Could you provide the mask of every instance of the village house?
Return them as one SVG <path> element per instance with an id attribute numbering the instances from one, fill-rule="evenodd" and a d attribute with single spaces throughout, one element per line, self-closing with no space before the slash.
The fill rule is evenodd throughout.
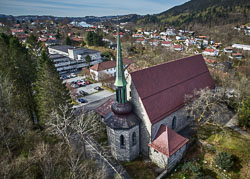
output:
<path id="1" fill-rule="evenodd" d="M 170 41 L 162 41 L 161 44 L 162 46 L 167 47 L 171 47 L 172 46 L 172 42 Z"/>
<path id="2" fill-rule="evenodd" d="M 187 47 L 192 46 L 196 44 L 196 40 L 192 38 L 189 39 L 189 38 L 184 41 L 186 42 L 184 42 Z"/>
<path id="3" fill-rule="evenodd" d="M 233 52 L 233 48 L 231 47 L 226 47 L 226 49 L 225 47 L 223 51 L 226 53 L 232 53 Z"/>
<path id="4" fill-rule="evenodd" d="M 158 46 L 160 42 L 158 39 L 150 39 L 149 41 L 148 39 L 148 44 L 152 46 Z"/>
<path id="5" fill-rule="evenodd" d="M 91 77 L 97 81 L 104 80 L 106 78 L 115 77 L 116 75 L 116 61 L 106 61 L 93 65 L 95 66 L 90 67 L 90 75 L 93 76 Z M 129 59 L 123 59 L 123 67 L 125 70 L 124 72 L 126 77 L 128 75 L 128 71 L 125 69 L 129 68 L 127 67 L 133 63 L 133 61 Z"/>
<path id="6" fill-rule="evenodd" d="M 174 50 L 177 51 L 183 51 L 183 46 L 181 45 L 177 44 L 173 46 Z"/>
<path id="7" fill-rule="evenodd" d="M 143 38 L 140 38 L 136 39 L 135 43 L 139 43 L 143 45 L 145 45 L 147 41 Z"/>
<path id="8" fill-rule="evenodd" d="M 232 48 L 241 49 L 245 51 L 249 51 L 250 49 L 250 45 L 237 44 L 233 44 L 232 47 Z"/>
<path id="9" fill-rule="evenodd" d="M 132 37 L 135 38 L 142 38 L 143 36 L 143 34 L 133 34 Z"/>
<path id="10" fill-rule="evenodd" d="M 216 50 L 211 48 L 206 48 L 202 53 L 203 55 L 212 56 L 218 56 L 219 54 L 220 53 Z"/>
<path id="11" fill-rule="evenodd" d="M 214 82 L 205 63 L 202 55 L 193 56 L 169 62 L 141 70 L 130 73 L 126 79 L 123 67 L 119 35 L 117 41 L 116 79 L 114 84 L 116 88 L 116 100 L 109 99 L 95 110 L 101 115 L 106 126 L 109 144 L 111 148 L 112 155 L 118 160 L 123 161 L 130 161 L 136 158 L 141 153 L 146 157 L 148 157 L 160 167 L 169 171 L 179 162 L 184 155 L 187 148 L 188 139 L 177 133 L 190 124 L 193 119 L 187 115 L 184 108 L 185 102 L 185 95 L 192 94 L 194 90 L 202 89 L 207 87 L 214 88 Z"/>
<path id="12" fill-rule="evenodd" d="M 231 57 L 230 55 L 229 58 L 233 59 L 237 59 L 238 60 L 243 58 L 243 55 L 240 53 L 232 53 Z"/>

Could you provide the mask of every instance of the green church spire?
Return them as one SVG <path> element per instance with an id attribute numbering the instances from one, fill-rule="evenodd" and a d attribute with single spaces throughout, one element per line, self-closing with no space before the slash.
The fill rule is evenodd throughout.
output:
<path id="1" fill-rule="evenodd" d="M 122 56 L 120 40 L 119 29 L 117 31 L 117 51 L 116 68 L 116 77 L 114 85 L 115 85 L 117 89 L 116 90 L 116 96 L 117 102 L 122 103 L 124 103 L 123 104 L 127 102 L 126 89 L 127 82 L 126 81 L 124 73 L 124 69 L 123 65 Z"/>
<path id="2" fill-rule="evenodd" d="M 119 28 L 117 31 L 117 51 L 116 68 L 116 77 L 115 84 L 113 84 L 117 87 L 122 87 L 126 86 L 127 83 L 124 75 L 124 71 L 122 57 L 121 46 L 120 41 Z"/>

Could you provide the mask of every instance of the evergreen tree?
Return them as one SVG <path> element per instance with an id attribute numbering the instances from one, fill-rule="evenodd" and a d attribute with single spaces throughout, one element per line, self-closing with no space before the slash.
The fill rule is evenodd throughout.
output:
<path id="1" fill-rule="evenodd" d="M 250 126 L 250 97 L 247 97 L 247 99 L 243 101 L 241 106 L 238 111 L 239 123 L 239 125 L 245 128 L 249 128 Z"/>
<path id="2" fill-rule="evenodd" d="M 55 39 L 60 39 L 61 35 L 59 31 L 59 29 L 57 29 L 57 32 L 55 37 L 57 38 Z"/>
<path id="3" fill-rule="evenodd" d="M 66 39 L 65 43 L 67 44 L 65 45 L 72 45 L 72 41 L 71 40 L 67 35 Z"/>
<path id="4" fill-rule="evenodd" d="M 103 36 L 102 38 L 102 35 L 98 35 L 97 33 L 93 32 L 88 32 L 87 35 L 87 42 L 89 46 L 103 46 L 104 44 L 102 40 Z"/>
<path id="5" fill-rule="evenodd" d="M 61 80 L 60 81 L 58 73 L 56 70 L 53 63 L 49 58 L 47 54 L 43 51 L 42 50 L 41 56 L 39 60 L 39 64 L 37 77 L 36 84 L 36 92 L 35 99 L 36 99 L 38 115 L 40 124 L 42 124 L 47 120 L 48 120 L 51 113 L 55 110 L 57 110 L 60 105 L 65 105 L 70 102 L 70 99 L 69 94 Z"/>
<path id="6" fill-rule="evenodd" d="M 21 110 L 25 110 L 32 118 L 32 114 L 34 111 L 34 102 L 32 94 L 32 84 L 35 79 L 35 65 L 33 61 L 32 61 L 26 48 L 22 46 L 17 38 L 12 36 L 8 36 L 4 34 L 0 34 L 0 75 L 6 75 L 10 81 L 13 85 L 13 98 L 16 102 L 16 106 Z"/>
<path id="7" fill-rule="evenodd" d="M 28 38 L 27 36 L 26 43 L 28 48 L 31 56 L 32 56 L 34 60 L 36 60 L 38 55 L 40 54 L 42 47 L 41 42 L 39 42 L 37 37 L 36 37 L 32 32 Z"/>
<path id="8" fill-rule="evenodd" d="M 88 64 L 88 69 L 90 66 L 91 58 L 88 54 L 85 58 L 86 63 Z"/>

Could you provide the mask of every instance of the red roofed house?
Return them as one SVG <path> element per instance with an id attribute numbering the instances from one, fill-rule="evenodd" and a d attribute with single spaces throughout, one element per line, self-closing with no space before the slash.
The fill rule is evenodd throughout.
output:
<path id="1" fill-rule="evenodd" d="M 116 72 L 116 61 L 106 61 L 104 62 L 103 62 L 96 64 L 90 68 L 90 73 L 92 76 L 96 81 L 103 80 L 103 78 L 108 77 L 114 77 Z M 124 69 L 126 69 L 129 65 L 133 63 L 133 61 L 129 59 L 123 59 Z M 127 70 L 125 70 L 125 76 L 129 75 L 128 74 Z"/>
<path id="2" fill-rule="evenodd" d="M 163 41 L 162 40 L 161 45 L 167 47 L 171 47 L 172 43 L 171 41 Z"/>
<path id="3" fill-rule="evenodd" d="M 182 51 L 183 49 L 183 47 L 182 46 L 177 44 L 178 45 L 174 45 L 174 50 L 177 51 Z"/>
<path id="4" fill-rule="evenodd" d="M 96 111 L 103 117 L 107 127 L 107 133 L 112 154 L 117 160 L 128 161 L 132 160 L 138 156 L 139 152 L 148 157 L 160 167 L 171 170 L 182 157 L 187 147 L 188 140 L 177 133 L 186 127 L 192 122 L 192 118 L 188 117 L 184 108 L 185 102 L 185 95 L 192 94 L 194 90 L 202 89 L 207 87 L 214 88 L 214 82 L 209 72 L 202 55 L 193 56 L 169 62 L 152 67 L 130 73 L 126 79 L 123 73 L 120 46 L 118 46 L 118 58 L 116 82 L 115 81 L 116 91 L 116 102 L 109 101 L 98 107 Z"/>
<path id="5" fill-rule="evenodd" d="M 203 55 L 212 56 L 218 56 L 219 54 L 219 52 L 217 50 L 209 48 L 206 48 L 202 53 Z"/>

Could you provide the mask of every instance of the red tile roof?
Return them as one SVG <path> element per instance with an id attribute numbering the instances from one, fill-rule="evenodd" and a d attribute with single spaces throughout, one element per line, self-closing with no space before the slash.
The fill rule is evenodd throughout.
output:
<path id="1" fill-rule="evenodd" d="M 154 141 L 150 144 L 148 145 L 151 147 L 162 153 L 168 157 L 170 157 L 177 151 L 186 144 L 189 140 L 176 133 L 175 131 L 169 128 L 165 125 L 161 125 L 159 130 Z"/>
<path id="2" fill-rule="evenodd" d="M 205 61 L 209 63 L 215 63 L 215 60 L 206 58 L 204 58 Z"/>
<path id="3" fill-rule="evenodd" d="M 182 46 L 180 45 L 174 45 L 174 48 L 182 48 Z"/>
<path id="4" fill-rule="evenodd" d="M 215 86 L 204 60 L 202 55 L 193 56 L 169 62 L 159 65 L 145 69 L 137 71 L 131 73 L 132 80 L 135 86 L 142 101 L 146 111 L 152 124 L 156 123 L 179 109 L 184 106 L 185 95 L 193 93 L 193 89 L 201 89 L 207 87 L 213 88 Z"/>
<path id="5" fill-rule="evenodd" d="M 169 41 L 162 41 L 162 44 L 171 44 L 173 42 Z"/>
<path id="6" fill-rule="evenodd" d="M 242 54 L 240 53 L 232 53 L 232 56 L 242 56 Z"/>
<path id="7" fill-rule="evenodd" d="M 102 116 L 103 117 L 104 117 L 111 112 L 111 105 L 113 104 L 114 100 L 111 98 L 109 99 L 104 103 L 96 109 L 96 112 Z"/>
<path id="8" fill-rule="evenodd" d="M 97 71 L 102 71 L 108 69 L 117 67 L 116 66 L 116 61 L 105 61 L 107 62 L 103 62 L 96 64 L 89 69 L 91 69 Z M 128 65 L 133 63 L 133 61 L 129 59 L 123 59 L 123 63 L 124 65 Z"/>
<path id="9" fill-rule="evenodd" d="M 206 48 L 205 51 L 209 52 L 212 53 L 210 52 L 215 52 L 216 50 L 208 48 Z"/>
<path id="10" fill-rule="evenodd" d="M 139 38 L 135 41 L 145 41 L 145 39 L 143 38 Z"/>

